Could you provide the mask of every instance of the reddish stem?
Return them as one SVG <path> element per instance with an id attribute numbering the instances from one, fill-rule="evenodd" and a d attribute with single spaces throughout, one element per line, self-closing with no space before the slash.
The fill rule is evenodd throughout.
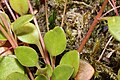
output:
<path id="1" fill-rule="evenodd" d="M 86 43 L 91 35 L 92 32 L 99 21 L 98 19 L 100 18 L 104 10 L 106 5 L 107 5 L 108 1 L 109 0 L 105 0 L 104 3 L 103 3 L 101 8 L 97 15 L 94 19 L 94 20 L 89 29 L 84 39 L 83 39 L 81 44 L 77 50 L 79 51 L 77 52 L 81 52 L 83 49 Z"/>
<path id="2" fill-rule="evenodd" d="M 118 15 L 119 17 L 119 14 L 116 7 L 116 4 L 114 0 L 112 0 L 113 7 L 116 8 L 114 11 L 115 11 L 117 17 Z"/>
<path id="3" fill-rule="evenodd" d="M 1 55 L 10 50 L 14 48 L 12 47 L 9 48 L 0 53 L 0 55 Z"/>
<path id="4" fill-rule="evenodd" d="M 5 3 L 8 9 L 14 20 L 16 20 L 16 17 L 15 17 L 13 12 L 10 7 L 6 0 L 4 0 Z"/>
<path id="5" fill-rule="evenodd" d="M 38 31 L 40 39 L 41 44 L 44 52 L 45 59 L 46 61 L 45 62 L 46 64 L 50 64 L 50 63 L 47 51 L 45 47 L 43 39 L 39 28 L 39 25 L 38 25 L 36 17 L 34 17 L 34 22 Z M 33 11 L 33 9 L 31 5 L 29 0 L 28 1 L 28 2 L 30 10 L 31 13 L 34 14 Z"/>

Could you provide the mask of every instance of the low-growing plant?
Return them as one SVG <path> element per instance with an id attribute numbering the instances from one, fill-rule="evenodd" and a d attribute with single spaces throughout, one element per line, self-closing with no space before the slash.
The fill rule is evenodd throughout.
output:
<path id="1" fill-rule="evenodd" d="M 66 53 L 65 54 L 62 58 L 59 65 L 56 66 L 55 63 L 55 57 L 63 53 L 63 52 L 66 48 L 67 41 L 66 40 L 66 36 L 64 31 L 62 28 L 62 27 L 57 26 L 53 29 L 49 31 L 45 34 L 44 39 L 45 46 L 50 56 L 51 65 L 48 63 L 46 63 L 44 51 L 41 44 L 38 30 L 35 25 L 31 22 L 34 18 L 34 15 L 32 14 L 27 14 L 29 8 L 28 5 L 27 0 L 22 0 L 18 2 L 17 0 L 10 0 L 10 5 L 15 12 L 17 12 L 20 16 L 15 21 L 11 23 L 11 21 L 7 15 L 7 14 L 2 11 L 0 13 L 0 29 L 1 31 L 0 36 L 0 40 L 3 40 L 1 41 L 6 42 L 6 40 L 8 40 L 12 46 L 13 50 L 11 54 L 9 55 L 5 54 L 3 57 L 1 53 L 0 62 L 0 80 L 15 80 L 20 79 L 29 80 L 29 79 L 25 72 L 25 67 L 37 67 L 36 73 L 35 76 L 36 77 L 35 80 L 47 80 L 51 78 L 53 80 L 68 80 L 72 75 L 73 79 L 76 75 L 78 71 L 79 65 L 79 53 L 75 50 L 70 51 Z M 31 44 L 35 44 L 38 48 L 44 61 L 46 64 L 44 68 L 41 67 L 39 61 L 39 57 L 37 51 L 28 45 Z M 19 42 L 23 44 L 21 44 L 19 46 Z"/>
<path id="2" fill-rule="evenodd" d="M 86 73 L 84 69 L 86 69 L 86 66 L 90 68 L 88 71 L 91 71 L 87 74 L 91 73 L 91 75 L 86 79 L 90 79 L 93 75 L 94 71 L 93 67 L 90 64 L 85 61 L 80 60 L 80 56 L 78 51 L 77 50 L 65 51 L 67 42 L 66 35 L 63 28 L 55 25 L 54 22 L 56 21 L 52 18 L 55 18 L 55 16 L 50 16 L 49 19 L 51 25 L 49 26 L 53 25 L 52 29 L 45 33 L 43 40 L 45 41 L 42 41 L 42 40 L 40 31 L 35 21 L 35 15 L 28 12 L 30 5 L 29 1 L 27 0 L 19 0 L 21 1 L 15 0 L 9 0 L 10 5 L 12 9 L 17 13 L 14 13 L 18 16 L 17 20 L 13 14 L 14 20 L 15 21 L 11 22 L 12 21 L 4 11 L 0 11 L 0 41 L 4 43 L 3 44 L 1 43 L 0 45 L 2 46 L 6 45 L 7 43 L 10 44 L 10 48 L 7 44 L 7 50 L 6 48 L 5 51 L 0 54 L 0 80 L 16 80 L 20 79 L 25 80 L 34 80 L 35 77 L 35 80 L 65 80 L 74 79 L 76 80 L 81 79 L 81 80 L 86 78 L 81 78 L 81 73 L 85 75 Z M 104 17 L 106 18 L 101 18 L 108 21 L 108 28 L 110 33 L 114 36 L 116 40 L 120 41 L 120 31 L 119 27 L 120 17 Z M 29 68 L 31 68 L 32 67 L 36 67 L 37 69 L 33 77 L 31 74 Z M 56 57 L 62 54 L 63 55 L 59 63 L 59 64 L 56 65 Z M 34 49 L 29 45 L 32 44 L 38 47 L 39 51 L 38 53 L 37 50 L 38 49 Z M 119 77 L 120 76 L 118 72 L 118 79 Z M 26 69 L 27 71 L 29 73 L 26 73 Z M 84 66 L 85 67 L 80 67 L 80 66 Z M 40 59 L 38 58 L 43 57 Z M 9 51 L 11 52 L 6 52 Z"/>

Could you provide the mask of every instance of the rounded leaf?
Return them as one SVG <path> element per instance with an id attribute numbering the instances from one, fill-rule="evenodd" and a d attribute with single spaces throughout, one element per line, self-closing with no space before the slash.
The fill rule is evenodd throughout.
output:
<path id="1" fill-rule="evenodd" d="M 10 20 L 8 16 L 5 12 L 0 11 L 0 15 L 3 19 L 4 17 L 5 22 L 8 24 L 10 24 Z M 8 40 L 6 38 L 0 30 L 0 40 L 4 41 Z M 0 19 L 0 25 L 6 30 L 4 26 L 4 24 L 1 18 Z"/>
<path id="2" fill-rule="evenodd" d="M 36 77 L 35 80 L 48 80 L 46 76 L 44 75 L 40 75 Z"/>
<path id="3" fill-rule="evenodd" d="M 73 51 L 70 51 L 66 53 L 65 53 L 60 62 L 60 65 L 64 64 L 72 66 L 74 68 L 74 72 L 72 76 L 73 77 L 75 77 L 78 71 L 79 67 L 79 53 L 75 50 L 71 50 Z"/>
<path id="4" fill-rule="evenodd" d="M 69 80 L 69 79 L 73 73 L 74 70 L 72 66 L 64 65 L 58 65 L 54 70 L 52 76 L 52 80 Z"/>
<path id="5" fill-rule="evenodd" d="M 18 72 L 15 72 L 11 73 L 11 74 L 7 76 L 6 80 L 22 80 L 20 79 L 25 80 L 29 80 L 29 78 L 24 74 Z"/>
<path id="6" fill-rule="evenodd" d="M 94 73 L 94 68 L 87 62 L 83 60 L 80 60 L 79 69 L 79 70 L 75 78 L 75 80 L 90 80 L 92 77 Z"/>
<path id="7" fill-rule="evenodd" d="M 108 23 L 108 27 L 109 31 L 116 40 L 120 41 L 120 16 L 115 16 L 117 17 L 108 17 L 104 19 L 107 19 Z"/>
<path id="8" fill-rule="evenodd" d="M 18 30 L 18 28 L 22 26 L 26 23 L 27 23 L 33 19 L 33 15 L 29 14 L 21 16 L 18 18 L 16 18 L 18 19 L 14 21 L 16 22 L 13 22 L 12 26 L 13 24 L 13 29 L 14 31 Z"/>
<path id="9" fill-rule="evenodd" d="M 9 18 L 7 14 L 4 12 L 0 11 L 0 16 L 1 16 L 6 20 L 4 21 L 8 21 L 6 22 L 10 24 L 11 23 Z M 4 24 L 1 18 L 0 19 L 0 23 L 3 27 L 4 25 Z"/>
<path id="10" fill-rule="evenodd" d="M 10 56 L 7 56 L 0 58 L 0 80 L 6 80 L 7 76 L 14 72 L 18 72 L 24 74 L 24 68 L 23 68 L 21 64 L 20 66 L 20 64 L 14 57 L 9 55 Z"/>
<path id="11" fill-rule="evenodd" d="M 25 46 L 21 46 L 17 47 L 14 51 L 15 51 L 15 54 L 19 62 L 23 65 L 28 67 L 32 67 L 37 65 L 38 61 L 38 57 L 37 52 L 33 49 L 29 47 Z"/>
<path id="12" fill-rule="evenodd" d="M 50 54 L 52 56 L 56 56 L 60 54 L 65 50 L 66 46 L 66 36 L 62 28 L 57 26 L 57 27 L 54 28 L 54 29 L 47 32 L 44 37 L 44 41 L 46 46 L 46 48 Z"/>
<path id="13" fill-rule="evenodd" d="M 17 29 L 15 32 L 19 40 L 20 40 L 27 43 L 32 44 L 37 44 L 39 40 L 39 37 L 38 32 L 34 24 L 30 23 L 26 23 L 26 24 L 18 28 Z"/>
<path id="14" fill-rule="evenodd" d="M 10 4 L 13 10 L 20 14 L 21 15 L 23 15 L 27 13 L 28 11 L 28 0 L 10 0 Z"/>

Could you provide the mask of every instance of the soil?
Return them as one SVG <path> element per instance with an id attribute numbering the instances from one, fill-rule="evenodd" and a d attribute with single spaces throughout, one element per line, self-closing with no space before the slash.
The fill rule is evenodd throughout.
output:
<path id="1" fill-rule="evenodd" d="M 111 34 L 109 33 L 108 28 L 107 21 L 100 21 L 97 25 L 92 33 L 92 34 L 85 46 L 82 52 L 81 52 L 82 54 L 80 55 L 81 59 L 86 60 L 94 67 L 95 71 L 95 73 L 91 80 L 117 80 L 117 78 L 116 76 L 118 71 L 120 67 L 120 53 L 119 49 L 117 50 L 116 50 L 120 45 L 120 43 L 113 38 L 112 39 L 107 47 L 101 60 L 99 62 L 98 60 L 106 44 L 109 40 L 111 38 Z M 64 24 L 63 28 L 64 28 L 67 38 L 67 47 L 66 51 L 69 50 L 77 49 L 81 43 L 81 42 L 85 36 L 94 18 L 97 14 L 100 9 L 102 4 L 104 0 L 68 0 L 65 18 Z M 50 22 L 49 25 L 50 29 L 54 28 L 56 26 L 60 26 L 61 24 L 63 14 L 64 6 L 64 0 L 49 0 L 48 3 L 48 15 L 49 19 L 52 15 L 53 19 L 52 18 L 53 22 Z M 32 0 L 33 6 L 35 11 L 37 11 L 36 15 L 43 37 L 46 32 L 47 32 L 46 21 L 45 13 L 44 0 L 40 0 L 42 1 L 40 3 L 39 0 Z M 111 9 L 112 9 L 111 5 L 109 4 L 105 7 L 104 13 Z M 109 13 L 105 16 L 114 16 L 116 15 L 113 10 L 112 12 Z M 120 1 L 118 0 L 116 0 L 116 4 L 117 6 L 120 5 Z M 112 53 L 115 49 L 116 51 Z M 120 10 L 117 11 L 120 13 Z"/>

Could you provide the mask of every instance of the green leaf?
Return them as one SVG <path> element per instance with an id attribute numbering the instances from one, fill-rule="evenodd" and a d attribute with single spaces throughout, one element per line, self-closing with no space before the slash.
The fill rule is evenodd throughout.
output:
<path id="1" fill-rule="evenodd" d="M 47 49 L 51 56 L 56 56 L 60 54 L 65 50 L 66 46 L 66 36 L 62 28 L 57 26 L 58 27 L 56 27 L 52 30 L 51 30 L 45 34 L 44 39 L 45 44 Z"/>
<path id="2" fill-rule="evenodd" d="M 19 30 L 17 29 L 27 23 L 33 19 L 33 15 L 29 14 L 26 15 L 24 15 L 18 18 L 17 19 L 14 23 L 13 21 L 13 29 L 14 31 Z"/>
<path id="3" fill-rule="evenodd" d="M 11 23 L 9 18 L 8 15 L 4 12 L 0 11 L 0 16 L 1 16 L 5 19 L 6 23 L 10 24 Z M 3 24 L 1 17 L 0 19 L 0 23 L 3 27 L 4 26 L 4 22 Z"/>
<path id="4" fill-rule="evenodd" d="M 4 41 L 8 40 L 6 38 L 0 30 L 0 40 Z"/>
<path id="5" fill-rule="evenodd" d="M 118 80 L 120 80 L 120 75 L 117 76 Z"/>
<path id="6" fill-rule="evenodd" d="M 6 80 L 22 80 L 20 79 L 25 80 L 29 80 L 29 78 L 24 74 L 18 72 L 14 72 L 12 73 L 9 75 L 8 75 Z"/>
<path id="7" fill-rule="evenodd" d="M 50 25 L 49 23 L 49 28 L 52 29 L 55 27 L 56 14 L 56 13 L 55 9 L 54 12 L 53 10 L 49 18 L 48 18 Z"/>
<path id="8" fill-rule="evenodd" d="M 74 68 L 74 72 L 72 76 L 73 77 L 75 77 L 78 71 L 79 67 L 79 53 L 75 50 L 71 50 L 73 51 L 70 51 L 65 54 L 64 55 L 61 60 L 60 63 L 60 65 L 64 64 L 72 66 Z"/>
<path id="9" fill-rule="evenodd" d="M 116 40 L 120 41 L 120 16 L 115 16 L 117 17 L 108 17 L 104 19 L 107 19 L 108 23 L 108 27 L 109 31 Z"/>
<path id="10" fill-rule="evenodd" d="M 118 71 L 118 75 L 117 76 L 118 80 L 120 80 L 120 68 Z"/>
<path id="11" fill-rule="evenodd" d="M 52 65 L 46 65 L 46 67 L 45 68 L 41 68 L 37 70 L 36 75 L 41 75 L 41 74 L 45 75 L 50 78 L 52 75 L 53 70 L 51 66 Z"/>
<path id="12" fill-rule="evenodd" d="M 19 62 L 23 65 L 28 67 L 32 67 L 37 65 L 38 61 L 38 56 L 35 50 L 29 47 L 25 46 L 20 46 L 15 49 L 15 54 Z"/>
<path id="13" fill-rule="evenodd" d="M 20 14 L 21 15 L 23 15 L 27 13 L 28 11 L 28 0 L 10 0 L 10 4 L 13 10 Z"/>
<path id="14" fill-rule="evenodd" d="M 6 80 L 7 76 L 12 73 L 14 72 L 18 72 L 24 74 L 24 69 L 16 59 L 12 56 L 5 56 L 7 57 L 2 57 L 0 60 L 0 80 Z"/>
<path id="15" fill-rule="evenodd" d="M 10 24 L 10 20 L 6 13 L 1 11 L 0 12 L 0 16 L 4 18 L 6 23 L 9 24 Z M 6 38 L 0 30 L 0 40 L 4 41 L 7 40 Z M 4 26 L 4 22 L 3 24 L 1 17 L 0 20 L 0 25 L 6 30 Z"/>
<path id="16" fill-rule="evenodd" d="M 46 76 L 44 75 L 40 75 L 36 77 L 35 80 L 48 80 Z"/>
<path id="17" fill-rule="evenodd" d="M 52 80 L 69 80 L 69 79 L 73 73 L 74 69 L 73 70 L 72 66 L 64 65 L 58 65 L 54 70 L 52 76 Z"/>
<path id="18" fill-rule="evenodd" d="M 27 43 L 32 44 L 37 44 L 39 41 L 39 37 L 38 32 L 34 24 L 30 23 L 26 23 L 25 25 L 19 27 L 14 31 L 18 38 L 20 40 Z"/>

